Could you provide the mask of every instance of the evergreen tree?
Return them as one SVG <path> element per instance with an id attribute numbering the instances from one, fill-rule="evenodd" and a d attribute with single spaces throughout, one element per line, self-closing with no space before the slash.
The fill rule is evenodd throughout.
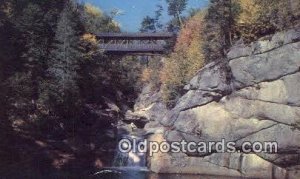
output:
<path id="1" fill-rule="evenodd" d="M 162 5 L 158 4 L 156 5 L 157 9 L 155 12 L 155 25 L 157 30 L 162 30 L 163 26 L 162 22 L 160 21 L 162 16 L 163 9 Z"/>
<path id="2" fill-rule="evenodd" d="M 63 106 L 64 113 L 69 113 L 77 109 L 72 109 L 77 103 L 78 87 L 77 83 L 78 75 L 77 71 L 79 67 L 79 62 L 82 56 L 82 54 L 79 48 L 80 37 L 79 18 L 77 12 L 77 8 L 74 3 L 68 2 L 61 13 L 58 21 L 54 44 L 50 56 L 51 57 L 48 63 L 48 75 L 49 79 L 46 84 L 42 98 L 47 97 L 46 102 L 49 104 L 53 104 L 54 108 Z"/>
<path id="3" fill-rule="evenodd" d="M 157 10 L 155 10 L 155 15 L 154 17 L 146 16 L 143 20 L 141 24 L 140 32 L 156 32 L 163 29 L 163 23 L 162 25 L 161 20 L 163 8 L 160 4 L 156 4 Z"/>
<path id="4" fill-rule="evenodd" d="M 151 16 L 146 16 L 143 20 L 141 24 L 141 26 L 140 31 L 143 32 L 156 32 L 155 21 L 155 19 L 150 17 Z"/>
<path id="5" fill-rule="evenodd" d="M 166 1 L 168 4 L 168 13 L 170 16 L 174 16 L 174 18 L 178 19 L 179 25 L 182 26 L 183 24 L 183 22 L 181 16 L 183 12 L 186 8 L 187 4 L 187 0 L 166 0 Z"/>
<path id="6" fill-rule="evenodd" d="M 206 22 L 206 26 L 203 32 L 204 33 L 205 41 L 204 48 L 207 60 L 209 61 L 218 60 L 224 58 L 226 54 L 226 50 L 231 46 L 232 42 L 231 32 L 233 28 L 235 17 L 238 13 L 237 4 L 229 0 L 211 0 L 211 3 L 209 7 L 205 18 Z"/>
<path id="7" fill-rule="evenodd" d="M 254 0 L 254 2 L 260 6 L 260 18 L 259 20 L 264 23 L 272 26 L 278 30 L 282 30 L 292 26 L 295 20 L 298 19 L 297 14 L 297 12 L 299 16 L 299 9 L 300 11 L 299 5 L 299 1 L 295 0 L 283 0 L 285 1 L 279 0 L 266 0 L 262 1 Z"/>

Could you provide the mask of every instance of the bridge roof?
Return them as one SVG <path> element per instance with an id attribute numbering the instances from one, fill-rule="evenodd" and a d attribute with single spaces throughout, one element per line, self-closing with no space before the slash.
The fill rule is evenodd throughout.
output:
<path id="1" fill-rule="evenodd" d="M 174 35 L 173 33 L 100 33 L 96 35 L 98 39 L 118 40 L 162 40 L 169 39 L 175 36 Z"/>

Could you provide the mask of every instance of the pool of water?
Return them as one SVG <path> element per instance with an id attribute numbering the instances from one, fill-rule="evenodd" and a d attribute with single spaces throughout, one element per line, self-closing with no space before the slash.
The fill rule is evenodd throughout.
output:
<path id="1" fill-rule="evenodd" d="M 94 179 L 240 179 L 236 177 L 213 176 L 201 175 L 176 174 L 157 174 L 150 172 L 149 172 L 147 168 L 138 168 L 123 167 L 119 168 L 115 168 L 105 169 L 99 172 L 95 173 L 92 177 Z"/>
<path id="2" fill-rule="evenodd" d="M 194 175 L 180 174 L 156 174 L 148 170 L 146 166 L 146 154 L 138 152 L 138 150 L 133 150 L 137 152 L 131 151 L 127 153 L 122 153 L 116 147 L 116 153 L 114 159 L 113 166 L 115 167 L 104 168 L 100 171 L 95 172 L 91 177 L 93 179 L 201 179 L 235 179 L 231 177 L 217 176 Z M 119 139 L 129 139 L 131 146 L 138 146 L 138 141 L 141 141 L 145 138 L 141 135 L 126 134 L 128 135 L 121 135 Z"/>

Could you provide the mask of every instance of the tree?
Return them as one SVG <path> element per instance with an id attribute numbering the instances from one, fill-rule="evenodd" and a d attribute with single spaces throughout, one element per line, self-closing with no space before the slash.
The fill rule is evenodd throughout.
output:
<path id="1" fill-rule="evenodd" d="M 252 0 L 236 0 L 240 7 L 240 12 L 237 18 L 237 23 L 240 24 L 251 24 L 256 23 L 259 17 L 260 12 L 260 5 L 254 1 Z"/>
<path id="2" fill-rule="evenodd" d="M 161 30 L 163 27 L 163 25 L 160 20 L 161 20 L 163 9 L 162 5 L 158 4 L 156 5 L 157 9 L 155 12 L 155 25 L 157 30 Z"/>
<path id="3" fill-rule="evenodd" d="M 181 16 L 183 12 L 186 8 L 187 4 L 187 0 L 166 0 L 166 1 L 168 4 L 168 14 L 172 16 L 174 16 L 174 18 L 178 19 L 179 25 L 182 26 L 183 24 L 183 22 Z"/>
<path id="4" fill-rule="evenodd" d="M 238 4 L 239 6 L 239 12 L 237 16 L 236 17 L 233 35 L 233 39 L 235 40 L 242 39 L 244 43 L 249 43 L 259 38 L 264 35 L 272 33 L 274 28 L 273 27 L 270 23 L 261 19 L 261 12 L 266 10 L 261 9 L 261 4 L 264 2 L 260 1 L 259 3 L 255 1 L 251 0 L 235 0 L 234 2 Z"/>
<path id="5" fill-rule="evenodd" d="M 298 18 L 297 17 L 297 13 L 299 12 L 299 0 L 298 3 L 298 9 L 297 6 L 297 1 L 291 0 L 287 0 L 283 1 L 279 0 L 267 0 L 261 1 L 255 0 L 255 4 L 256 2 L 260 7 L 260 16 L 259 20 L 265 23 L 269 23 L 278 30 L 282 30 L 293 25 L 293 21 Z"/>
<path id="6" fill-rule="evenodd" d="M 235 18 L 238 13 L 238 4 L 237 4 L 231 0 L 211 0 L 210 5 L 207 11 L 205 19 L 205 28 L 203 32 L 205 37 L 206 37 L 204 47 L 205 52 L 207 61 L 212 61 L 224 58 L 226 54 L 226 52 L 232 44 L 232 32 L 235 22 Z"/>
<path id="7" fill-rule="evenodd" d="M 155 19 L 150 17 L 151 16 L 146 16 L 143 20 L 141 24 L 141 26 L 140 31 L 143 32 L 156 32 L 155 21 Z"/>
<path id="8" fill-rule="evenodd" d="M 108 57 L 99 50 L 97 40 L 94 33 L 101 32 L 112 32 L 119 31 L 119 27 L 112 17 L 103 13 L 98 9 L 92 6 L 85 6 L 71 0 L 0 0 L 0 123 L 0 138 L 2 142 L 0 149 L 1 167 L 4 167 L 1 176 L 6 177 L 4 170 L 11 171 L 11 166 L 17 166 L 23 160 L 29 167 L 18 173 L 29 173 L 32 165 L 36 166 L 36 161 L 29 160 L 34 155 L 39 155 L 41 160 L 48 157 L 49 151 L 45 154 L 37 154 L 40 148 L 34 141 L 40 140 L 42 141 L 55 140 L 60 143 L 64 140 L 74 141 L 82 136 L 86 140 L 83 145 L 90 144 L 91 139 L 83 134 L 91 134 L 91 129 L 99 130 L 112 128 L 111 123 L 117 120 L 119 113 L 109 112 L 106 98 L 123 107 L 121 110 L 127 110 L 125 105 L 132 106 L 137 93 L 133 88 L 138 77 L 140 67 L 137 62 L 129 58 L 126 63 L 115 57 Z M 68 151 L 77 155 L 77 147 Z M 56 150 L 64 150 L 67 144 L 60 146 Z M 21 176 L 13 177 L 9 171 L 8 178 L 20 178 Z M 41 172 L 36 169 L 33 175 Z M 48 160 L 51 166 L 52 160 Z M 16 143 L 21 144 L 16 147 Z M 20 147 L 25 150 L 20 151 Z M 23 155 L 25 151 L 28 155 Z"/>
<path id="9" fill-rule="evenodd" d="M 203 30 L 204 12 L 198 12 L 196 15 L 187 20 L 184 26 L 181 30 L 178 36 L 174 51 L 171 55 L 165 62 L 160 74 L 161 81 L 162 85 L 163 95 L 165 102 L 171 106 L 175 103 L 178 98 L 182 95 L 184 85 L 186 85 L 196 73 L 204 64 L 204 55 L 202 47 L 203 43 L 203 34 L 201 33 Z"/>
<path id="10" fill-rule="evenodd" d="M 1 88 L 1 92 L 5 97 L 3 102 L 8 116 L 13 120 L 15 119 L 34 120 L 36 103 L 39 96 L 39 88 L 41 80 L 44 77 L 47 66 L 47 60 L 49 59 L 50 45 L 52 42 L 54 33 L 53 28 L 56 23 L 57 13 L 61 8 L 61 2 L 55 1 L 35 1 L 31 0 L 25 1 L 12 1 L 6 1 L 4 8 L 0 10 L 5 16 L 3 26 L 0 26 L 0 45 L 2 46 L 0 53 Z M 43 8 L 45 7 L 49 7 L 50 4 L 57 8 L 53 9 Z"/>
<path id="11" fill-rule="evenodd" d="M 163 8 L 162 6 L 158 4 L 156 7 L 157 7 L 157 10 L 155 11 L 155 15 L 154 17 L 146 16 L 143 20 L 141 24 L 141 28 L 140 29 L 141 32 L 156 32 L 163 29 L 163 25 L 160 20 L 161 20 Z"/>
<path id="12" fill-rule="evenodd" d="M 73 115 L 78 112 L 77 107 L 80 101 L 78 95 L 78 87 L 77 83 L 78 75 L 77 71 L 79 67 L 79 62 L 83 55 L 79 48 L 80 40 L 79 15 L 78 17 L 76 6 L 72 1 L 66 3 L 64 8 L 60 15 L 55 36 L 55 42 L 53 48 L 50 55 L 50 59 L 48 63 L 48 68 L 47 72 L 48 80 L 46 80 L 42 90 L 41 100 L 43 101 L 45 105 L 50 107 L 50 111 L 54 114 L 68 118 L 72 119 Z"/>
<path id="13" fill-rule="evenodd" d="M 294 26 L 299 18 L 299 13 L 300 9 L 299 6 L 300 2 L 296 0 L 288 0 L 284 1 L 278 0 L 266 0 L 262 1 L 256 0 L 233 0 L 239 5 L 240 13 L 236 18 L 235 31 L 235 38 L 242 38 L 244 42 L 249 43 L 256 40 L 261 37 L 267 35 L 275 33 L 276 31 L 280 31 Z"/>
<path id="14" fill-rule="evenodd" d="M 119 25 L 114 21 L 112 17 L 105 14 L 98 8 L 90 4 L 85 4 L 80 10 L 80 14 L 81 22 L 84 26 L 87 33 L 91 33 L 95 34 L 101 32 L 107 32 L 112 31 L 117 32 L 115 31 L 120 31 Z M 118 12 L 112 12 L 112 16 L 118 15 L 117 14 Z"/>

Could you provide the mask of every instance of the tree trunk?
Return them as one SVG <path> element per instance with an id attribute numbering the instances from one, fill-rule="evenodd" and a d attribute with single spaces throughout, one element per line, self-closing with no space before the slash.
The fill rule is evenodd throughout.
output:
<path id="1" fill-rule="evenodd" d="M 179 11 L 177 11 L 177 16 L 179 23 L 180 27 L 184 26 L 183 25 L 182 19 L 181 19 Z"/>

